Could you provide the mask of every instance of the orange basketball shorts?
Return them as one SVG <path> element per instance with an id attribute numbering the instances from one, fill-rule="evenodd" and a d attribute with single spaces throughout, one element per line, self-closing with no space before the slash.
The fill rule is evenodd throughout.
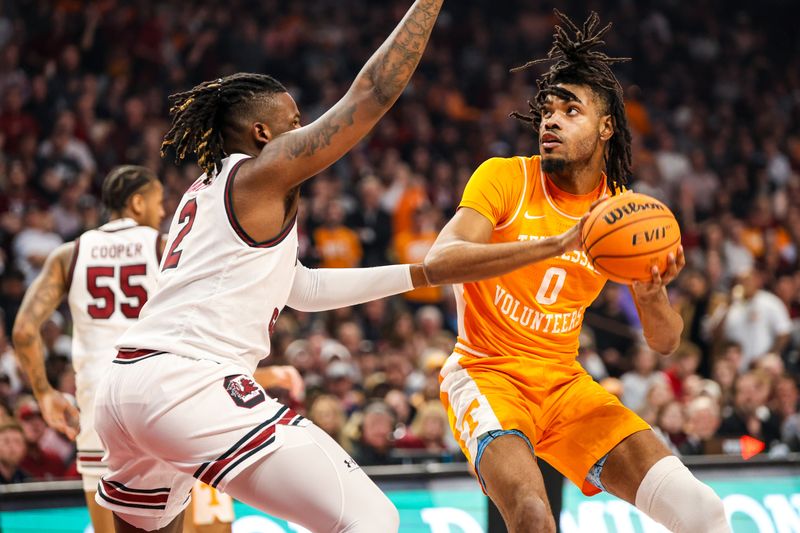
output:
<path id="1" fill-rule="evenodd" d="M 525 438 L 535 454 L 549 463 L 579 487 L 588 497 L 601 491 L 587 479 L 590 469 L 619 443 L 631 434 L 651 428 L 648 424 L 593 380 L 576 361 L 569 363 L 518 356 L 496 356 L 482 357 L 456 353 L 452 354 L 441 371 L 441 399 L 448 413 L 451 428 L 463 451 L 474 467 L 480 480 L 480 459 L 484 446 L 496 432 L 513 433 Z"/>

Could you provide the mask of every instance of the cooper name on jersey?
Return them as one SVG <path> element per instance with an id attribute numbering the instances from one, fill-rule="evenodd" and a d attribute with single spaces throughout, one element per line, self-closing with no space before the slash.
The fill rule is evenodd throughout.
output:
<path id="1" fill-rule="evenodd" d="M 124 244 L 106 244 L 96 245 L 91 247 L 90 256 L 94 259 L 136 258 L 143 257 L 143 247 L 141 243 L 128 243 Z"/>

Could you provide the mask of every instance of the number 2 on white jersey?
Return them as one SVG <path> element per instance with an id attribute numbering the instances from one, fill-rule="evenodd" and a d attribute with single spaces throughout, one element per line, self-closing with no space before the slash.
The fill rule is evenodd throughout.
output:
<path id="1" fill-rule="evenodd" d="M 179 218 L 179 223 L 184 224 L 171 245 L 163 263 L 161 271 L 163 272 L 167 270 L 177 268 L 183 251 L 178 249 L 186 236 L 192 229 L 197 211 L 197 203 L 195 199 L 191 199 L 185 204 L 180 213 Z"/>
<path id="2" fill-rule="evenodd" d="M 567 273 L 563 268 L 551 267 L 545 273 L 540 287 L 535 300 L 542 305 L 550 305 L 556 302 L 559 294 L 563 287 Z"/>

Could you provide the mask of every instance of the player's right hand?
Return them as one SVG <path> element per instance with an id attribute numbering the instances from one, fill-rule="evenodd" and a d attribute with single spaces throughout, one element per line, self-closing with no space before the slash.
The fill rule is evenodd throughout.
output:
<path id="1" fill-rule="evenodd" d="M 79 431 L 79 413 L 76 407 L 69 401 L 65 395 L 54 389 L 38 396 L 37 399 L 44 420 L 49 426 L 65 435 L 71 440 L 75 440 Z"/>
<path id="2" fill-rule="evenodd" d="M 582 237 L 582 228 L 588 218 L 589 214 L 585 214 L 577 224 L 562 234 L 558 237 L 560 241 L 562 254 L 575 250 L 583 250 Z"/>
<path id="3" fill-rule="evenodd" d="M 575 226 L 561 235 L 560 237 L 563 247 L 563 253 L 575 250 L 583 250 L 582 235 L 582 230 L 589 216 L 594 209 L 609 198 L 609 196 L 605 195 L 592 203 L 588 211 Z"/>

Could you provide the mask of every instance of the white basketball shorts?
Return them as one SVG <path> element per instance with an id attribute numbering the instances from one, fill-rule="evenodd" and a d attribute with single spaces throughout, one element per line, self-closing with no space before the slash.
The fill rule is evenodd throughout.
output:
<path id="1" fill-rule="evenodd" d="M 143 350 L 120 353 L 98 388 L 95 409 L 95 427 L 106 451 L 104 458 L 108 469 L 98 485 L 96 499 L 98 504 L 121 515 L 143 517 L 144 521 L 132 524 L 149 530 L 167 525 L 189 504 L 191 491 L 196 479 L 224 492 L 228 483 L 247 467 L 278 449 L 283 441 L 283 428 L 290 426 L 308 426 L 309 422 L 285 406 L 270 398 L 244 369 L 207 360 L 196 360 L 168 353 Z"/>

